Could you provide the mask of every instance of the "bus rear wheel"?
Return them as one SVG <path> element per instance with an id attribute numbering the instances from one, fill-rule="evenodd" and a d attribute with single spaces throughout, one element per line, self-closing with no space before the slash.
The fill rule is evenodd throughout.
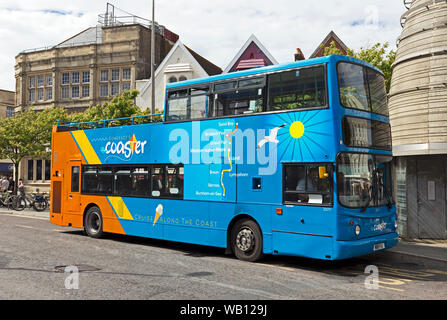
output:
<path id="1" fill-rule="evenodd" d="M 231 247 L 236 257 L 241 260 L 246 261 L 251 261 L 251 262 L 259 260 L 262 256 L 263 244 L 262 234 L 260 229 L 256 222 L 252 220 L 247 219 L 243 219 L 236 222 L 231 231 Z"/>
<path id="2" fill-rule="evenodd" d="M 100 238 L 103 234 L 103 222 L 102 215 L 100 209 L 96 206 L 92 206 L 94 207 L 89 208 L 85 216 L 84 221 L 84 230 L 87 235 L 94 238 Z"/>

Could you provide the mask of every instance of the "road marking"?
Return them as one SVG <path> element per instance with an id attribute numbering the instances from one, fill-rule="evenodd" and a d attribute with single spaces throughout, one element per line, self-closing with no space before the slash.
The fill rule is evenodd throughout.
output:
<path id="1" fill-rule="evenodd" d="M 447 272 L 439 270 L 435 270 L 429 269 L 430 270 L 426 270 L 424 271 L 430 272 L 436 274 L 447 275 Z"/>
<path id="2" fill-rule="evenodd" d="M 397 269 L 385 267 L 381 267 L 380 269 L 380 273 L 385 274 L 392 276 L 398 276 L 419 280 L 424 280 L 424 278 L 433 276 L 433 274 L 431 273 L 422 272 L 403 269 Z"/>
<path id="3" fill-rule="evenodd" d="M 388 287 L 379 285 L 378 287 L 381 288 L 391 290 L 402 292 L 406 290 L 401 289 Z"/>
<path id="4" fill-rule="evenodd" d="M 16 227 L 18 227 L 30 229 L 36 229 L 34 227 L 22 225 L 16 225 Z"/>
<path id="5" fill-rule="evenodd" d="M 11 217 L 22 218 L 26 218 L 42 220 L 47 220 L 48 222 L 49 218 L 47 218 L 34 216 L 22 215 L 18 215 L 10 214 L 7 216 Z"/>

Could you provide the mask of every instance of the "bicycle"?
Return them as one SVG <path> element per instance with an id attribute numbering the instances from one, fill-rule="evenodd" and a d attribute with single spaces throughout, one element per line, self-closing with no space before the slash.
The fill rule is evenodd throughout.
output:
<path id="1" fill-rule="evenodd" d="M 17 199 L 17 196 L 16 196 L 11 193 L 13 192 L 8 190 L 9 191 L 7 191 L 0 195 L 0 206 L 5 207 L 9 208 L 7 209 L 13 208 L 14 210 L 14 206 Z"/>
<path id="2" fill-rule="evenodd" d="M 24 210 L 26 207 L 31 208 L 31 207 L 36 211 L 40 212 L 45 210 L 48 206 L 48 203 L 44 196 L 40 194 L 37 194 L 33 193 L 32 195 L 24 194 L 21 192 L 17 195 L 17 199 L 14 203 L 13 201 L 14 207 L 14 209 L 20 211 Z"/>

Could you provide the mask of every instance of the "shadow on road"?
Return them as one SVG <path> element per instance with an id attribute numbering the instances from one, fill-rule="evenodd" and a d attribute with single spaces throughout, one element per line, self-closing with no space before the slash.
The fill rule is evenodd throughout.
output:
<path id="1" fill-rule="evenodd" d="M 445 267 L 431 262 L 422 262 L 419 260 L 403 260 L 395 256 L 391 252 L 384 251 L 360 257 L 336 261 L 331 261 L 289 256 L 266 255 L 259 263 L 273 267 L 285 268 L 290 272 L 305 270 L 322 273 L 330 275 L 353 278 L 361 276 L 365 276 L 365 267 L 372 265 L 377 266 L 380 275 L 391 279 L 431 281 L 438 281 L 447 282 L 447 271 Z M 137 245 L 154 247 L 181 252 L 186 256 L 198 258 L 209 257 L 215 257 L 227 259 L 237 259 L 232 255 L 225 255 L 225 249 L 177 242 L 139 237 L 126 235 L 112 234 L 105 234 L 103 239 Z M 87 237 L 82 230 L 68 230 L 61 232 L 78 236 Z"/>

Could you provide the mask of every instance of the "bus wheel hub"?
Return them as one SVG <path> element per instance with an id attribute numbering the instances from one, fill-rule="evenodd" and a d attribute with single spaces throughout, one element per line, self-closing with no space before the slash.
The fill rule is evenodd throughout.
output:
<path id="1" fill-rule="evenodd" d="M 237 246 L 241 251 L 246 252 L 252 249 L 254 245 L 254 236 L 253 232 L 249 229 L 242 229 L 238 234 L 236 240 L 236 244 Z"/>

